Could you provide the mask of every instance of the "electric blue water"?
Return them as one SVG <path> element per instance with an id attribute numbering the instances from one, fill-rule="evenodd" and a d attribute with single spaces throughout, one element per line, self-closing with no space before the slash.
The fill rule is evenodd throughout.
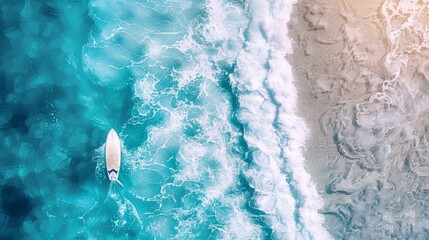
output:
<path id="1" fill-rule="evenodd" d="M 14 1 L 1 0 L 0 47 L 1 60 L 0 81 L 1 191 L 0 238 L 55 239 L 87 238 L 94 239 L 128 238 L 155 239 L 263 239 L 329 238 L 318 211 L 322 204 L 309 176 L 304 170 L 301 150 L 307 129 L 295 114 L 296 94 L 290 68 L 284 57 L 291 49 L 286 27 L 293 4 L 277 1 L 121 1 L 94 0 L 88 1 Z M 119 179 L 125 185 L 123 189 L 108 181 L 105 170 L 104 143 L 109 128 L 115 128 L 122 141 L 122 166 Z"/>

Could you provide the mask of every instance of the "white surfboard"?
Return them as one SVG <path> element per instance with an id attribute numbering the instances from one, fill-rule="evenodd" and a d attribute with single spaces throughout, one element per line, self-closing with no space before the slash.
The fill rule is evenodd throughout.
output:
<path id="1" fill-rule="evenodd" d="M 106 163 L 106 167 L 109 179 L 112 181 L 118 181 L 119 173 L 120 170 L 121 158 L 120 141 L 118 136 L 115 130 L 111 129 L 108 134 L 107 137 L 105 147 Z"/>

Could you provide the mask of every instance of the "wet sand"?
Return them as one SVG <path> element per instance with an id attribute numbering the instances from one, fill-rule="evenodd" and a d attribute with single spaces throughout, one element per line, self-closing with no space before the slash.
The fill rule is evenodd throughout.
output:
<path id="1" fill-rule="evenodd" d="M 322 82 L 318 88 L 316 81 L 317 81 L 316 74 L 323 73 L 327 75 L 328 68 L 342 67 L 335 61 L 344 46 L 340 40 L 333 44 L 317 44 L 316 39 L 319 33 L 318 29 L 325 29 L 326 22 L 326 18 L 321 14 L 322 6 L 318 4 L 311 4 L 311 1 L 299 1 L 295 6 L 291 22 L 289 27 L 294 46 L 294 51 L 293 55 L 287 57 L 293 68 L 294 78 L 298 93 L 298 114 L 305 119 L 307 126 L 310 130 L 310 137 L 307 138 L 304 156 L 306 160 L 307 171 L 309 171 L 317 185 L 319 193 L 323 195 L 325 194 L 323 183 L 327 182 L 327 177 L 324 173 L 328 172 L 328 167 L 329 159 L 336 158 L 338 154 L 331 136 L 323 133 L 320 127 L 319 121 L 324 112 L 329 111 L 328 97 L 325 93 L 329 87 L 327 81 L 324 86 Z M 336 26 L 329 28 L 329 32 L 323 31 L 323 35 L 334 39 L 340 37 L 341 24 Z M 339 16 L 331 16 L 340 20 Z M 330 64 L 326 64 L 328 59 Z"/>
<path id="2" fill-rule="evenodd" d="M 414 196 L 429 190 L 428 170 L 429 162 L 428 141 L 429 137 L 428 120 L 429 88 L 427 59 L 429 55 L 427 39 L 429 35 L 425 27 L 429 20 L 424 12 L 428 9 L 428 1 L 407 2 L 403 1 L 301 0 L 296 5 L 289 27 L 294 49 L 288 60 L 292 66 L 298 94 L 298 109 L 311 133 L 307 139 L 305 152 L 306 166 L 325 202 L 324 216 L 326 226 L 334 238 L 366 238 L 423 237 L 427 228 L 414 222 L 428 219 L 418 212 L 428 210 L 427 196 L 422 200 Z"/>

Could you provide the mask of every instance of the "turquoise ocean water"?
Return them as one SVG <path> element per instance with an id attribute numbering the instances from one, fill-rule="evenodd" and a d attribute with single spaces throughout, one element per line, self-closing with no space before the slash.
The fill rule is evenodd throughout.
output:
<path id="1" fill-rule="evenodd" d="M 292 49 L 286 30 L 293 2 L 283 1 L 214 1 L 118 1 L 96 0 L 25 1 L 1 0 L 0 10 L 0 124 L 1 148 L 0 182 L 1 186 L 0 239 L 7 239 L 288 239 L 305 238 L 325 239 L 329 236 L 322 226 L 324 220 L 317 212 L 323 204 L 305 170 L 301 151 L 307 131 L 302 121 L 295 115 L 296 95 L 290 68 L 284 57 Z M 110 128 L 116 129 L 122 141 L 122 166 L 119 178 L 125 188 L 109 182 L 105 171 L 104 142 Z"/>

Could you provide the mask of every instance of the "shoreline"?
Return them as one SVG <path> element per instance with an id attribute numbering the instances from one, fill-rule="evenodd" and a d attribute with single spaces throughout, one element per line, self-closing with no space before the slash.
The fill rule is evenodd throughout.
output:
<path id="1" fill-rule="evenodd" d="M 425 29 L 429 21 L 426 17 L 429 7 L 422 2 L 409 3 L 404 1 L 395 2 L 382 0 L 357 2 L 349 0 L 300 0 L 295 5 L 289 25 L 289 36 L 292 42 L 293 53 L 288 55 L 287 59 L 292 68 L 294 84 L 297 90 L 297 115 L 303 119 L 309 131 L 303 151 L 306 171 L 310 174 L 325 205 L 320 212 L 325 219 L 324 226 L 334 238 L 376 239 L 381 238 L 409 238 L 411 232 L 402 226 L 413 228 L 412 239 L 428 230 L 423 225 L 415 224 L 416 220 L 422 221 L 427 218 L 423 214 L 409 215 L 409 212 L 420 213 L 427 209 L 427 201 L 412 197 L 427 189 L 429 185 L 427 175 L 429 152 L 427 148 L 429 140 L 428 130 L 429 74 L 428 48 L 426 32 L 418 29 Z M 399 210 L 395 206 L 400 202 L 404 208 Z M 391 222 L 388 218 L 402 219 L 398 222 Z M 414 201 L 420 204 L 410 204 Z"/>
<path id="2" fill-rule="evenodd" d="M 313 1 L 307 0 L 299 0 L 294 6 L 289 24 L 289 36 L 291 40 L 293 52 L 286 57 L 292 68 L 293 82 L 297 91 L 297 115 L 303 119 L 308 130 L 303 149 L 304 169 L 310 176 L 323 203 L 319 212 L 324 220 L 323 225 L 332 237 L 336 237 L 333 226 L 339 225 L 337 217 L 330 214 L 325 214 L 331 202 L 337 202 L 342 197 L 335 194 L 328 194 L 327 190 L 331 175 L 337 166 L 333 163 L 341 157 L 334 141 L 331 129 L 324 133 L 321 128 L 320 120 L 322 116 L 332 108 L 330 98 L 330 88 L 334 79 L 330 77 L 336 68 L 341 68 L 342 61 L 338 58 L 344 48 L 343 42 L 339 41 L 332 44 L 320 44 L 320 37 L 327 39 L 337 39 L 341 36 L 342 18 L 334 11 L 339 11 L 338 5 L 332 3 L 339 0 L 328 0 L 327 4 L 320 0 Z M 327 10 L 326 16 L 324 7 L 334 7 Z M 326 25 L 335 22 L 333 26 L 326 27 Z M 317 77 L 323 75 L 325 79 Z"/>
<path id="3" fill-rule="evenodd" d="M 292 42 L 293 53 L 288 55 L 287 59 L 291 66 L 294 80 L 294 84 L 297 90 L 297 115 L 303 119 L 309 131 L 303 151 L 305 169 L 310 175 L 323 202 L 323 206 L 319 212 L 324 216 L 324 226 L 333 238 L 344 237 L 344 232 L 348 227 L 342 216 L 342 203 L 352 204 L 349 195 L 344 193 L 356 193 L 355 183 L 375 181 L 366 171 L 360 168 L 357 161 L 348 159 L 347 155 L 341 149 L 343 143 L 337 139 L 341 133 L 334 126 L 340 126 L 349 129 L 348 121 L 351 120 L 349 115 L 344 115 L 343 111 L 347 111 L 360 102 L 364 102 L 367 94 L 373 91 L 361 74 L 364 69 L 377 70 L 381 69 L 380 65 L 373 61 L 371 54 L 379 55 L 380 51 L 366 52 L 369 43 L 375 39 L 372 33 L 375 29 L 368 28 L 363 16 L 369 8 L 373 8 L 378 3 L 364 5 L 341 0 L 300 0 L 295 5 L 289 25 L 289 36 Z M 346 214 L 346 218 L 353 219 L 352 215 Z M 350 137 L 344 135 L 340 137 Z"/>
<path id="4" fill-rule="evenodd" d="M 292 67 L 294 80 L 294 84 L 297 90 L 297 114 L 304 120 L 309 132 L 305 143 L 303 155 L 305 160 L 305 169 L 311 176 L 317 188 L 318 192 L 325 201 L 327 196 L 325 186 L 329 177 L 326 173 L 330 172 L 329 165 L 331 159 L 340 157 L 331 134 L 324 134 L 321 129 L 320 123 L 320 119 L 324 113 L 330 110 L 329 102 L 327 94 L 327 82 L 317 84 L 314 74 L 323 72 L 328 75 L 323 68 L 325 59 L 332 59 L 342 51 L 343 47 L 341 44 L 322 44 L 321 48 L 317 48 L 317 54 L 310 44 L 310 41 L 316 41 L 317 36 L 320 36 L 318 29 L 324 28 L 324 21 L 319 21 L 322 14 L 320 14 L 321 8 L 318 4 L 307 0 L 297 1 L 294 8 L 289 26 L 289 36 L 292 42 L 293 53 L 288 55 L 287 59 Z M 321 58 L 320 55 L 330 51 L 329 58 Z M 314 23 L 309 22 L 310 18 L 305 16 L 310 14 L 310 17 L 319 17 L 319 19 L 314 19 Z M 328 37 L 335 35 L 335 32 L 327 32 Z M 333 28 L 339 31 L 340 27 L 337 22 L 337 26 Z"/>

